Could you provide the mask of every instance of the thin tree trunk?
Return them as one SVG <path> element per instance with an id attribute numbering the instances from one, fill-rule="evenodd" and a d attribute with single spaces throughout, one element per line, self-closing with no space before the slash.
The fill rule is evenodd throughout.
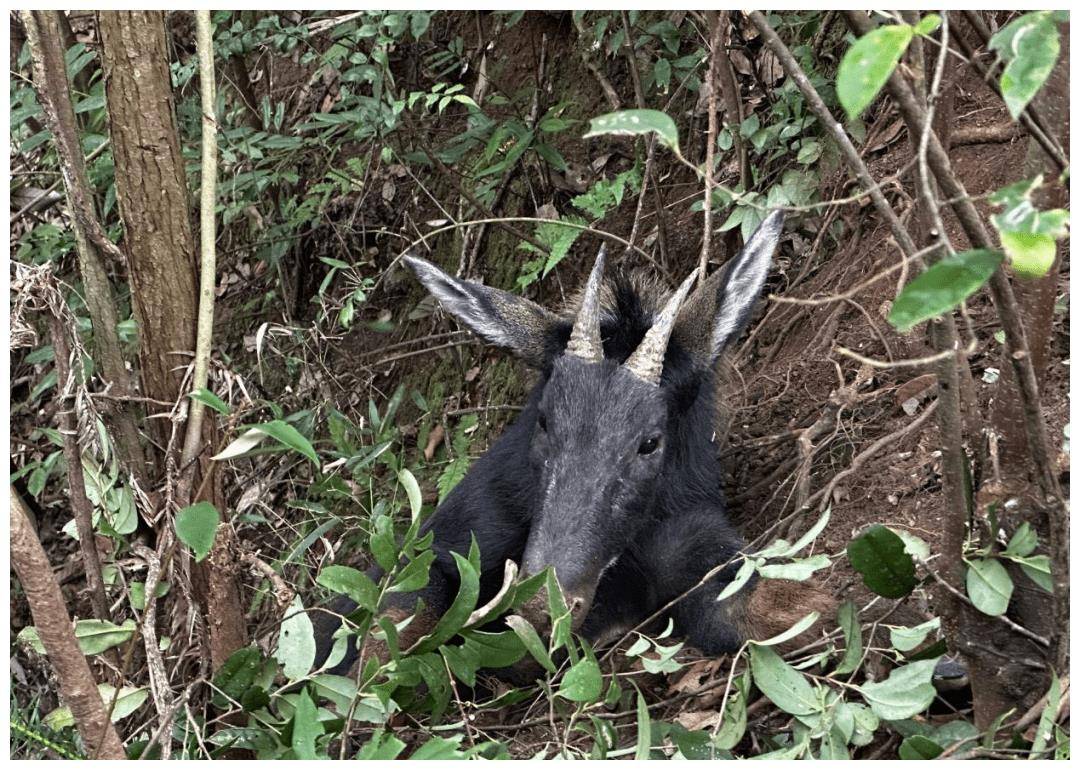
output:
<path id="1" fill-rule="evenodd" d="M 11 564 L 17 574 L 30 606 L 36 630 L 59 681 L 61 698 L 71 711 L 90 758 L 109 759 L 125 759 L 124 748 L 110 719 L 87 661 L 79 648 L 60 588 L 44 550 L 30 523 L 25 509 L 15 489 L 11 487 L 9 504 L 11 537 L 10 550 Z"/>
<path id="2" fill-rule="evenodd" d="M 1067 241 L 1058 244 L 1058 256 L 1049 272 L 1039 279 L 1018 281 L 1013 288 L 1027 326 L 1033 365 L 1037 379 L 1042 383 L 1049 353 L 1057 288 L 1063 256 L 1068 248 Z M 995 399 L 992 422 L 1002 439 L 999 446 L 1002 469 L 1026 469 L 1029 454 L 1024 419 L 1016 375 L 1006 366 L 999 387 L 1000 397 Z M 1061 37 L 1061 51 L 1058 61 L 1047 82 L 1034 100 L 1040 114 L 1046 117 L 1049 129 L 1062 147 L 1069 147 L 1069 28 L 1067 24 Z M 1028 143 L 1024 169 L 1024 178 L 1033 178 L 1041 174 L 1051 179 L 1050 187 L 1039 193 L 1041 207 L 1052 208 L 1068 206 L 1068 187 L 1053 181 L 1056 171 L 1039 143 L 1032 137 Z"/>
<path id="3" fill-rule="evenodd" d="M 93 354 L 113 394 L 122 398 L 103 405 L 103 415 L 109 423 L 123 459 L 138 481 L 142 482 L 147 471 L 132 404 L 121 399 L 133 393 L 132 383 L 121 350 L 117 328 L 119 321 L 116 302 L 103 255 L 119 257 L 121 252 L 109 240 L 96 215 L 79 140 L 61 41 L 63 37 L 61 13 L 56 11 L 23 11 L 22 18 L 32 54 L 35 86 L 57 148 L 73 221 L 79 267 L 84 285 L 84 295 L 93 330 Z"/>
<path id="4" fill-rule="evenodd" d="M 185 405 L 184 373 L 196 346 L 197 301 L 195 244 L 190 217 L 191 204 L 184 171 L 172 93 L 164 14 L 159 11 L 99 12 L 98 20 L 116 174 L 117 199 L 124 228 L 134 307 L 140 330 L 140 370 L 146 396 Z M 232 555 L 230 523 L 224 521 L 208 560 L 191 567 L 192 585 L 209 630 L 209 653 L 215 671 L 236 650 L 247 643 L 238 575 L 238 560 Z M 223 510 L 213 474 L 213 463 L 203 460 L 194 487 L 206 491 L 202 497 Z M 166 465 L 183 474 L 185 468 L 176 468 L 181 446 L 169 426 L 159 425 L 157 439 L 167 448 Z M 211 420 L 203 423 L 202 446 L 214 446 L 215 432 Z"/>
<path id="5" fill-rule="evenodd" d="M 92 506 L 86 494 L 85 483 L 80 451 L 77 420 L 74 411 L 74 401 L 67 398 L 71 377 L 71 352 L 63 322 L 55 316 L 50 319 L 50 329 L 54 347 L 54 357 L 57 376 L 57 389 L 59 408 L 57 412 L 69 485 L 69 496 L 79 538 L 79 543 L 90 600 L 95 617 L 106 621 L 111 620 L 92 520 Z"/>
<path id="6" fill-rule="evenodd" d="M 990 279 L 989 286 L 999 318 L 1005 331 L 1005 354 L 1015 373 L 1018 385 L 1016 396 L 1021 405 L 1029 451 L 1027 456 L 1035 473 L 1050 535 L 1050 547 L 1053 570 L 1054 595 L 1050 663 L 1061 671 L 1068 654 L 1068 514 L 1052 462 L 1025 322 L 1008 277 L 1003 270 L 997 270 Z M 1001 685 L 986 688 L 987 699 L 982 703 L 976 690 L 975 717 L 979 728 L 987 727 L 1011 701 L 1003 695 L 1007 690 L 1006 680 L 1017 687 L 1030 687 L 1032 672 L 1015 652 L 1019 643 L 1005 635 L 991 640 L 980 640 L 982 646 L 998 647 L 998 660 L 972 652 L 972 660 L 978 661 L 979 669 L 970 671 L 973 682 L 991 677 Z M 995 244 L 964 186 L 955 174 L 946 150 L 932 130 L 929 134 L 927 160 L 972 247 L 994 249 Z M 901 73 L 895 71 L 887 82 L 887 88 L 911 133 L 920 135 L 927 116 Z M 870 30 L 869 20 L 861 12 L 844 12 L 849 24 L 859 36 Z"/>

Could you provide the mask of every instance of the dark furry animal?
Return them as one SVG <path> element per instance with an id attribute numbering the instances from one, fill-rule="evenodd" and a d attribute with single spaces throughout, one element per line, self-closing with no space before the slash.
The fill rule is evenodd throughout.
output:
<path id="1" fill-rule="evenodd" d="M 727 345 L 739 336 L 764 283 L 782 228 L 782 214 L 769 214 L 738 255 L 690 295 L 694 274 L 670 297 L 617 270 L 605 282 L 603 249 L 584 290 L 575 319 L 565 318 L 516 295 L 450 276 L 424 260 L 406 257 L 408 265 L 446 310 L 488 342 L 509 349 L 541 373 L 522 413 L 427 521 L 436 555 L 428 586 L 417 595 L 396 596 L 400 618 L 412 613 L 417 598 L 423 598 L 428 623 L 445 611 L 457 592 L 457 573 L 451 553 L 467 554 L 471 536 L 477 539 L 482 561 L 481 603 L 498 591 L 507 558 L 519 563 L 527 575 L 552 566 L 570 605 L 576 629 L 600 643 L 630 628 L 697 584 L 710 569 L 731 560 L 732 565 L 671 608 L 676 627 L 693 645 L 710 654 L 734 650 L 755 630 L 754 616 L 766 615 L 765 628 L 792 614 L 756 589 L 746 588 L 722 603 L 715 598 L 737 569 L 743 541 L 725 517 L 716 448 L 713 439 L 716 392 L 714 366 Z M 325 615 L 317 621 L 321 661 L 327 655 L 337 619 Z M 339 599 L 333 609 L 342 614 L 352 609 L 348 599 Z M 423 632 L 424 622 L 417 617 L 413 636 Z M 348 669 L 352 652 L 336 669 Z M 791 607 L 797 618 L 807 609 Z"/>

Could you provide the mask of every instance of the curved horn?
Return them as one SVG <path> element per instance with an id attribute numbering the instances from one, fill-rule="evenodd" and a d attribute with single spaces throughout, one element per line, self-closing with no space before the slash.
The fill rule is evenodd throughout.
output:
<path id="1" fill-rule="evenodd" d="M 644 382 L 659 386 L 667 347 L 681 305 L 695 282 L 699 269 L 695 269 L 668 300 L 637 348 L 622 366 Z"/>
<path id="2" fill-rule="evenodd" d="M 600 285 L 602 278 L 606 253 L 606 245 L 601 247 L 588 280 L 577 317 L 572 330 L 569 342 L 565 350 L 566 354 L 580 358 L 592 363 L 600 362 L 603 358 L 603 350 L 600 331 Z"/>

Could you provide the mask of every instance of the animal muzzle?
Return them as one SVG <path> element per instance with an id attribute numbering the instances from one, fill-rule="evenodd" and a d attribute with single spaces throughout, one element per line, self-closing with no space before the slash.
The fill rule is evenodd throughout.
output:
<path id="1" fill-rule="evenodd" d="M 576 631 L 581 627 L 592 605 L 601 571 L 584 568 L 580 564 L 568 563 L 569 559 L 553 554 L 547 549 L 537 548 L 531 541 L 525 552 L 523 570 L 525 575 L 534 575 L 548 567 L 552 567 L 567 607 L 571 615 L 572 628 Z M 534 597 L 522 607 L 522 614 L 544 635 L 550 632 L 549 599 L 546 587 L 542 587 Z"/>

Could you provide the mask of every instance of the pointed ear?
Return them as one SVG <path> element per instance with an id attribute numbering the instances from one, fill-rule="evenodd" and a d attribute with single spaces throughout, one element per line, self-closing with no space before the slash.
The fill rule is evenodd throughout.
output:
<path id="1" fill-rule="evenodd" d="M 686 302 L 681 310 L 674 335 L 679 344 L 690 353 L 699 366 L 710 367 L 728 345 L 738 337 L 748 320 L 752 309 L 761 291 L 782 232 L 783 211 L 774 211 L 763 220 L 740 252 L 702 284 Z"/>
<path id="2" fill-rule="evenodd" d="M 402 258 L 421 282 L 449 313 L 487 342 L 510 350 L 530 366 L 542 368 L 549 362 L 556 327 L 566 324 L 559 316 L 524 298 L 475 282 L 454 278 L 426 260 L 408 255 Z"/>

